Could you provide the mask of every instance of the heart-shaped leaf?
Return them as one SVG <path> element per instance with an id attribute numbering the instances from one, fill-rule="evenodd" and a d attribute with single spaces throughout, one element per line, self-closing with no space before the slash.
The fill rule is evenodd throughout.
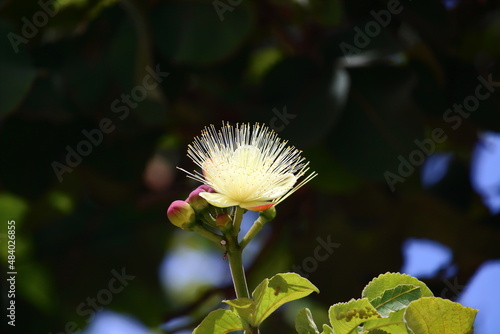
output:
<path id="1" fill-rule="evenodd" d="M 232 311 L 221 309 L 210 312 L 205 319 L 197 326 L 193 332 L 193 334 L 206 334 L 204 333 L 223 334 L 228 333 L 233 331 L 250 329 L 249 327 L 237 314 Z"/>
<path id="2" fill-rule="evenodd" d="M 473 325 L 476 314 L 478 310 L 463 306 L 449 300 L 433 297 L 429 298 L 422 298 L 411 303 L 406 309 L 404 316 L 404 320 L 408 329 L 415 334 L 449 333 L 460 334 L 468 334 L 473 332 Z"/>
<path id="3" fill-rule="evenodd" d="M 308 280 L 295 273 L 285 273 L 283 274 L 277 274 L 270 279 L 266 279 L 257 286 L 252 295 L 255 301 L 256 307 L 255 318 L 252 324 L 253 326 L 257 327 L 273 312 L 285 303 L 307 296 L 313 292 L 319 293 L 319 289 Z"/>
<path id="4" fill-rule="evenodd" d="M 362 298 L 367 298 L 370 300 L 372 300 L 383 295 L 386 290 L 392 289 L 402 284 L 409 284 L 414 285 L 420 287 L 421 295 L 423 297 L 432 297 L 433 294 L 429 288 L 425 284 L 414 277 L 405 274 L 397 273 L 386 273 L 380 275 L 367 284 L 363 290 L 362 294 Z"/>

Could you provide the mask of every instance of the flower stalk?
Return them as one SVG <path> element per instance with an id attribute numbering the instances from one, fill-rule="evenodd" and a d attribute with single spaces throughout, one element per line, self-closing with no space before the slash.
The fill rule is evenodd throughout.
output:
<path id="1" fill-rule="evenodd" d="M 238 236 L 241 228 L 241 224 L 243 216 L 245 210 L 239 207 L 235 207 L 233 222 L 233 230 L 232 235 L 238 239 Z"/>
<path id="2" fill-rule="evenodd" d="M 236 295 L 237 298 L 249 298 L 249 293 L 244 270 L 242 258 L 242 248 L 237 244 L 235 239 L 231 238 L 227 242 L 228 246 L 228 250 L 227 255 L 229 263 L 231 273 Z"/>
<path id="3" fill-rule="evenodd" d="M 260 232 L 264 225 L 267 221 L 261 217 L 259 217 L 253 224 L 252 226 L 243 238 L 240 244 L 240 246 L 243 250 L 251 240 L 256 236 L 258 232 Z"/>
<path id="4" fill-rule="evenodd" d="M 276 208 L 272 207 L 268 209 L 260 212 L 259 217 L 253 224 L 240 243 L 240 246 L 243 250 L 247 245 L 257 234 L 257 233 L 261 231 L 265 223 L 266 223 L 274 219 L 276 215 Z"/>
<path id="5" fill-rule="evenodd" d="M 243 249 L 238 242 L 238 234 L 243 216 L 243 209 L 235 208 L 233 220 L 233 228 L 224 234 L 226 238 L 226 250 L 230 268 L 231 274 L 236 295 L 237 298 L 249 298 L 249 294 L 242 258 L 242 253 Z"/>
<path id="6" fill-rule="evenodd" d="M 200 225 L 196 225 L 192 227 L 192 231 L 194 231 L 206 238 L 213 241 L 218 244 L 219 244 L 224 240 L 222 236 L 209 231 Z"/>

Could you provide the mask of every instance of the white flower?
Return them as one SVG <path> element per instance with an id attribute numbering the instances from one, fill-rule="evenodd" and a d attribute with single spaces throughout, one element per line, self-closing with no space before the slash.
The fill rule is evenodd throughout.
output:
<path id="1" fill-rule="evenodd" d="M 196 137 L 193 143 L 188 146 L 188 156 L 201 168 L 203 173 L 196 171 L 192 173 L 183 170 L 192 178 L 213 188 L 216 192 L 203 192 L 199 195 L 216 207 L 224 207 L 239 206 L 248 210 L 261 211 L 279 203 L 318 174 L 314 172 L 308 174 L 300 183 L 296 184 L 299 178 L 303 177 L 309 169 L 308 164 L 302 156 L 301 152 L 293 147 L 286 146 L 287 142 L 280 139 L 275 132 L 264 126 L 256 124 L 252 127 L 248 124 L 238 124 L 234 127 L 228 124 L 223 124 L 222 130 L 217 131 L 213 125 L 204 129 L 200 137 Z"/>

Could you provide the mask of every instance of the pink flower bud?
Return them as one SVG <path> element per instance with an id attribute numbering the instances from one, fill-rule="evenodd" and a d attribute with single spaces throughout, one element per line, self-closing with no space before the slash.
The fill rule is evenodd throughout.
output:
<path id="1" fill-rule="evenodd" d="M 190 204 L 185 201 L 177 200 L 172 202 L 167 211 L 167 216 L 172 224 L 185 230 L 190 231 L 192 227 L 196 220 L 196 216 L 194 211 Z"/>
<path id="2" fill-rule="evenodd" d="M 208 185 L 201 185 L 191 192 L 186 200 L 187 204 L 188 202 L 196 212 L 199 212 L 203 210 L 208 207 L 209 203 L 203 198 L 198 195 L 203 192 L 207 192 L 211 193 L 215 191 Z"/>

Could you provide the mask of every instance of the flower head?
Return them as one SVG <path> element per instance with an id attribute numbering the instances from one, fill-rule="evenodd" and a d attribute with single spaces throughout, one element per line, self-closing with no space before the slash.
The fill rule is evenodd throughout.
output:
<path id="1" fill-rule="evenodd" d="M 248 124 L 238 124 L 234 127 L 228 124 L 223 124 L 222 130 L 217 131 L 213 125 L 204 129 L 200 137 L 196 137 L 193 143 L 188 146 L 188 156 L 202 169 L 202 173 L 196 171 L 192 173 L 185 171 L 192 178 L 213 188 L 215 192 L 202 192 L 198 194 L 216 207 L 227 207 L 236 206 L 255 211 L 262 211 L 281 202 L 296 190 L 316 176 L 315 172 L 310 173 L 297 184 L 298 180 L 307 173 L 309 169 L 308 164 L 295 147 L 287 146 L 287 142 L 280 139 L 275 132 L 265 126 L 256 124 L 252 127 Z"/>

